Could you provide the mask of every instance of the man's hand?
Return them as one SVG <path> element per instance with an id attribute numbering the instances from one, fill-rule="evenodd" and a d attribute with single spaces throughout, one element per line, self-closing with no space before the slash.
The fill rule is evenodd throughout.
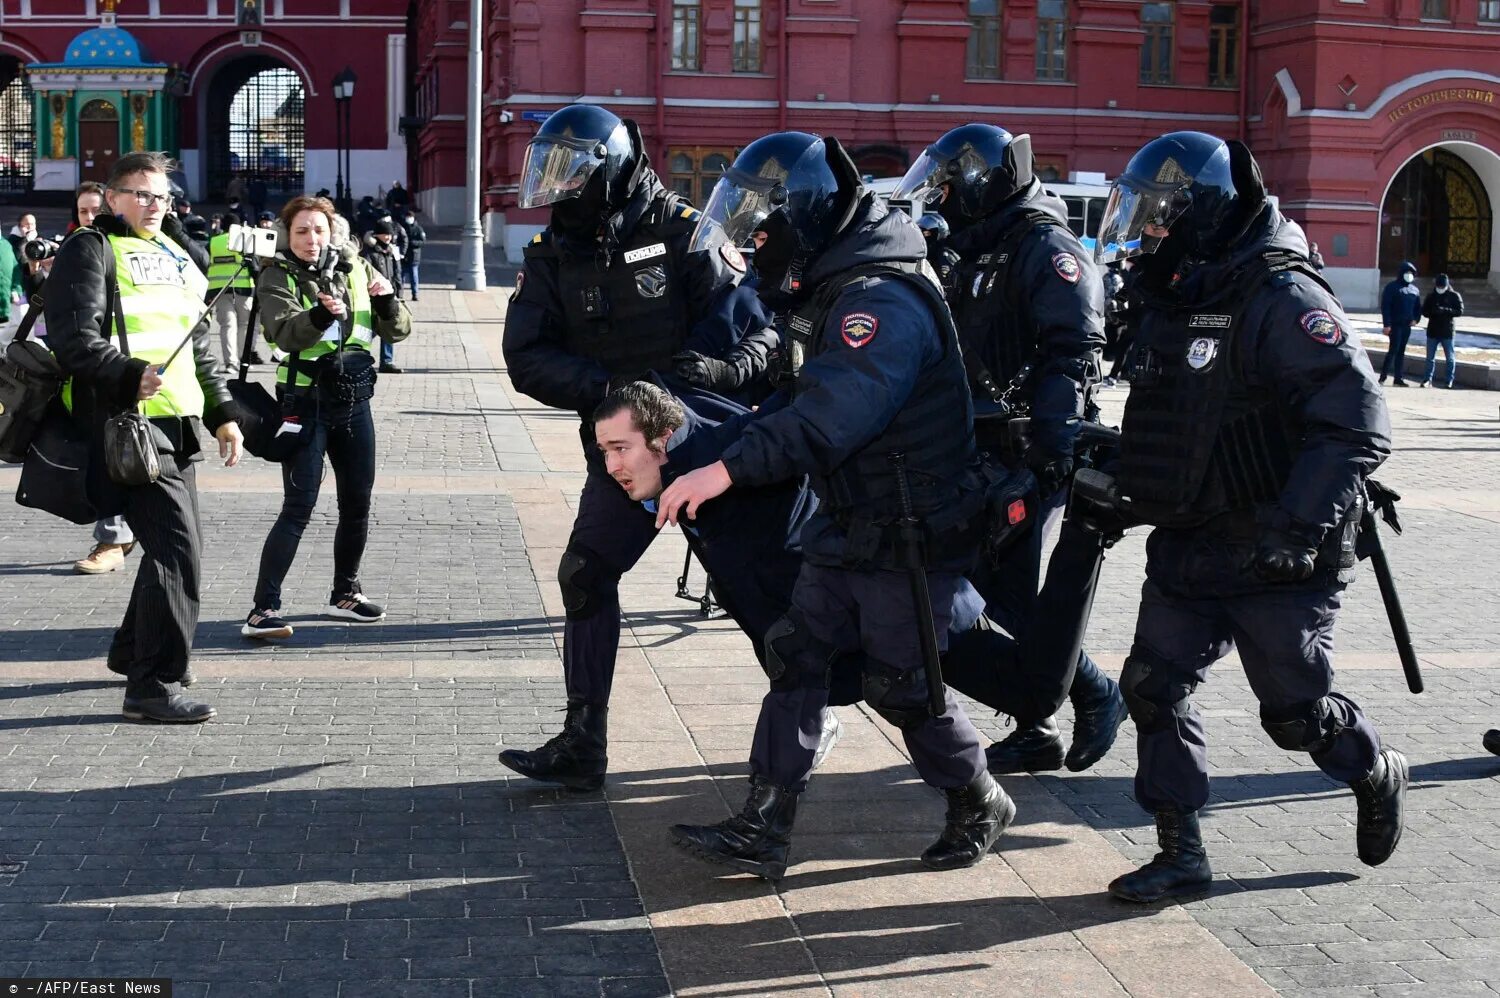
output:
<path id="1" fill-rule="evenodd" d="M 220 458 L 225 458 L 225 467 L 233 467 L 239 463 L 243 452 L 243 436 L 238 424 L 232 421 L 220 426 L 215 435 L 219 443 Z"/>
<path id="2" fill-rule="evenodd" d="M 1383 335 L 1389 338 L 1392 334 L 1392 328 L 1388 325 L 1383 327 Z"/>
<path id="3" fill-rule="evenodd" d="M 732 365 L 724 361 L 693 351 L 684 351 L 677 354 L 672 358 L 673 372 L 678 377 L 691 384 L 710 389 L 722 387 L 729 388 L 738 387 L 736 373 Z"/>
<path id="4" fill-rule="evenodd" d="M 345 313 L 345 306 L 339 298 L 319 291 L 317 298 L 327 311 L 336 318 L 342 318 Z"/>
<path id="5" fill-rule="evenodd" d="M 658 529 L 666 523 L 678 524 L 685 504 L 687 519 L 694 519 L 702 503 L 720 496 L 732 486 L 733 482 L 723 462 L 719 461 L 711 465 L 689 472 L 676 480 L 664 490 L 658 500 L 656 523 Z"/>
<path id="6" fill-rule="evenodd" d="M 1317 550 L 1308 547 L 1303 540 L 1282 530 L 1270 529 L 1261 535 L 1249 565 L 1262 580 L 1275 583 L 1287 583 L 1304 581 L 1311 577 L 1314 571 Z"/>
<path id="7" fill-rule="evenodd" d="M 379 274 L 374 274 L 369 283 L 369 292 L 372 297 L 376 297 L 395 293 L 389 281 Z"/>
<path id="8" fill-rule="evenodd" d="M 163 382 L 162 378 L 156 368 L 148 366 L 142 373 L 137 396 L 138 400 L 144 401 L 155 397 L 158 393 Z"/>
<path id="9" fill-rule="evenodd" d="M 1068 484 L 1075 466 L 1075 461 L 1072 455 L 1056 455 L 1045 453 L 1034 447 L 1028 449 L 1026 456 L 1028 465 L 1036 476 L 1039 488 L 1039 494 L 1042 499 L 1052 495 Z"/>

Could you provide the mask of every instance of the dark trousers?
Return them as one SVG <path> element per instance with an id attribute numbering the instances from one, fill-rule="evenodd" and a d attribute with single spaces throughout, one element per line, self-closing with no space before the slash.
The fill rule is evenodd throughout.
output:
<path id="1" fill-rule="evenodd" d="M 108 654 L 110 668 L 127 676 L 127 698 L 161 698 L 181 691 L 177 685 L 187 668 L 200 611 L 201 539 L 195 465 L 187 458 L 170 452 L 161 454 L 161 476 L 151 485 L 124 489 L 124 514 L 143 553 L 124 619 L 115 633 Z"/>
<path id="2" fill-rule="evenodd" d="M 1405 374 L 1405 353 L 1412 330 L 1411 325 L 1397 325 L 1391 327 L 1388 352 L 1382 364 L 1381 377 L 1393 377 L 1395 381 L 1403 381 Z"/>
<path id="3" fill-rule="evenodd" d="M 419 276 L 420 264 L 409 259 L 403 263 L 403 279 L 411 294 L 411 300 L 416 301 L 419 297 Z"/>
<path id="4" fill-rule="evenodd" d="M 346 406 L 321 405 L 310 429 L 311 436 L 305 446 L 283 464 L 284 499 L 282 509 L 263 546 L 255 595 L 255 609 L 281 609 L 281 588 L 317 502 L 323 474 L 325 453 L 332 467 L 337 489 L 338 519 L 334 540 L 333 595 L 359 591 L 359 568 L 367 542 L 370 500 L 375 474 L 375 437 L 369 401 Z"/>
<path id="5" fill-rule="evenodd" d="M 907 575 L 890 571 L 856 571 L 804 563 L 793 591 L 790 619 L 812 639 L 796 648 L 789 670 L 764 698 L 753 739 L 750 772 L 779 786 L 800 790 L 806 786 L 822 728 L 822 714 L 830 702 L 830 661 L 839 660 L 833 668 L 855 668 L 905 674 L 883 702 L 888 707 L 926 709 L 928 696 L 915 607 Z M 920 777 L 931 786 L 947 789 L 967 786 L 986 769 L 978 733 L 950 691 L 943 715 L 922 717 L 919 723 L 902 728 L 903 738 Z M 945 646 L 955 593 L 962 579 L 957 574 L 929 572 L 929 587 L 940 650 Z"/>
<path id="6" fill-rule="evenodd" d="M 586 450 L 588 469 L 573 527 L 567 545 L 567 552 L 583 561 L 585 567 L 573 576 L 570 585 L 588 594 L 580 611 L 569 611 L 564 626 L 563 663 L 568 700 L 608 704 L 620 638 L 621 614 L 618 593 L 619 579 L 635 565 L 657 535 L 654 517 L 628 495 L 605 471 L 596 448 Z M 564 600 L 570 597 L 565 585 Z"/>
<path id="7" fill-rule="evenodd" d="M 1332 648 L 1334 626 L 1343 588 L 1338 582 L 1324 588 L 1266 587 L 1241 594 L 1206 598 L 1185 595 L 1148 580 L 1144 585 L 1133 647 L 1121 684 L 1153 706 L 1155 718 L 1146 724 L 1137 716 L 1138 764 L 1135 787 L 1137 801 L 1150 812 L 1166 809 L 1197 810 L 1208 801 L 1209 787 L 1206 744 L 1202 720 L 1190 698 L 1194 687 L 1206 680 L 1210 666 L 1237 646 L 1248 681 L 1259 702 L 1262 719 L 1283 720 L 1301 714 L 1305 705 L 1327 698 L 1329 727 L 1337 732 L 1326 749 L 1311 753 L 1312 761 L 1332 779 L 1348 784 L 1368 775 L 1381 746 L 1377 733 L 1354 702 L 1333 690 Z M 1131 681 L 1142 665 L 1147 673 L 1138 686 Z"/>

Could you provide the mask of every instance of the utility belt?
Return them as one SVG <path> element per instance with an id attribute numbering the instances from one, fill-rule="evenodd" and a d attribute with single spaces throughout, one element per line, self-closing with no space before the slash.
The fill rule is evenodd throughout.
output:
<path id="1" fill-rule="evenodd" d="M 1366 499 L 1360 494 L 1349 507 L 1341 521 L 1329 530 L 1317 551 L 1314 561 L 1315 573 L 1336 573 L 1350 570 L 1356 565 L 1361 520 L 1364 512 Z M 1206 521 L 1196 529 L 1228 544 L 1254 546 L 1267 528 L 1268 515 L 1273 507 L 1269 504 L 1222 513 Z"/>
<path id="2" fill-rule="evenodd" d="M 970 558 L 983 540 L 987 519 L 986 493 L 976 489 L 922 517 L 923 550 L 928 568 Z M 875 565 L 906 568 L 902 556 L 899 515 L 895 509 L 885 510 L 878 517 L 863 508 L 838 507 L 829 504 L 829 515 L 845 535 L 843 561 L 850 566 Z"/>

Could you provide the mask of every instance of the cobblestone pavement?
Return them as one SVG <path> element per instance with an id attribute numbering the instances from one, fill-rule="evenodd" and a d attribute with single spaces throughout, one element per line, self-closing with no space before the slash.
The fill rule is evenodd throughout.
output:
<path id="1" fill-rule="evenodd" d="M 167 975 L 182 995 L 374 995 L 941 994 L 1457 996 L 1500 993 L 1500 761 L 1478 747 L 1483 729 L 1500 724 L 1495 565 L 1500 555 L 1500 430 L 1494 395 L 1410 390 L 1392 395 L 1399 451 L 1381 477 L 1405 494 L 1406 535 L 1388 540 L 1429 682 L 1423 696 L 1406 693 L 1369 573 L 1350 588 L 1339 632 L 1341 684 L 1414 764 L 1407 837 L 1391 862 L 1373 871 L 1354 859 L 1351 795 L 1264 738 L 1244 678 L 1230 658 L 1196 695 L 1207 718 L 1215 797 L 1204 824 L 1218 880 L 1212 896 L 1183 906 L 1129 909 L 1100 895 L 1106 880 L 1153 854 L 1153 833 L 1131 798 L 1132 729 L 1093 772 L 1006 779 L 1021 813 L 999 856 L 961 875 L 926 874 L 912 861 L 940 824 L 942 801 L 916 783 L 894 733 L 854 707 L 842 712 L 847 734 L 803 802 L 792 872 L 778 887 L 685 863 L 662 833 L 672 820 L 716 820 L 742 800 L 745 754 L 763 681 L 740 634 L 673 598 L 682 539 L 664 535 L 621 589 L 629 613 L 611 716 L 612 776 L 604 794 L 563 794 L 511 777 L 493 761 L 498 747 L 535 745 L 560 723 L 556 566 L 581 478 L 575 421 L 515 394 L 499 357 L 504 291 L 468 296 L 430 288 L 417 307 L 417 333 L 397 353 L 408 374 L 382 379 L 377 396 L 380 462 L 364 584 L 392 618 L 366 629 L 316 618 L 330 580 L 334 501 L 325 496 L 286 586 L 296 640 L 261 648 L 239 639 L 262 540 L 280 504 L 280 474 L 268 465 L 202 469 L 206 587 L 195 669 L 220 718 L 187 730 L 125 724 L 99 659 L 128 596 L 133 568 L 97 579 L 71 576 L 68 563 L 88 550 L 87 531 L 10 506 L 0 528 L 0 975 Z M 1129 645 L 1143 556 L 1134 535 L 1110 552 L 1088 645 L 1114 671 Z M 982 731 L 1003 737 L 1004 720 L 973 711 Z M 14 489 L 16 470 L 0 467 L 0 489 Z"/>

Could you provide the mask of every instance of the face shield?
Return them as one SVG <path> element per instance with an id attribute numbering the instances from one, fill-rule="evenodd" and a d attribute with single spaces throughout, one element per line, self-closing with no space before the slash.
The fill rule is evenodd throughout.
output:
<path id="1" fill-rule="evenodd" d="M 928 151 L 924 151 L 909 169 L 890 196 L 891 201 L 907 201 L 916 206 L 923 207 L 940 203 L 944 196 L 943 185 L 949 177 L 948 160 L 935 157 Z"/>
<path id="2" fill-rule="evenodd" d="M 522 169 L 519 191 L 520 208 L 540 207 L 579 196 L 590 177 L 605 163 L 605 150 L 603 144 L 590 140 L 570 140 L 559 137 L 538 138 L 528 145 Z"/>
<path id="3" fill-rule="evenodd" d="M 745 246 L 770 214 L 787 204 L 787 191 L 777 179 L 748 177 L 732 169 L 717 181 L 690 243 L 690 251 L 709 250 L 726 241 L 736 247 Z"/>
<path id="4" fill-rule="evenodd" d="M 1186 191 L 1186 184 L 1153 186 L 1141 184 L 1131 178 L 1122 176 L 1116 180 L 1105 209 L 1098 233 L 1095 249 L 1096 262 L 1105 264 L 1155 252 L 1171 227 L 1185 213 L 1191 202 Z M 1147 229 L 1157 229 L 1154 234 Z"/>

